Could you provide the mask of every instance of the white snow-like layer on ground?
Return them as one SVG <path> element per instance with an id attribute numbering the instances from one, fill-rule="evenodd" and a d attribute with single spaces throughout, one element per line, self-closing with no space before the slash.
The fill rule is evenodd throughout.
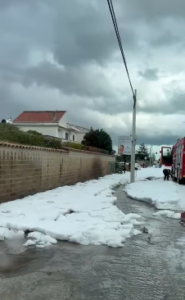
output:
<path id="1" fill-rule="evenodd" d="M 146 178 L 151 177 L 155 178 L 153 179 L 158 179 L 163 177 L 163 168 L 147 167 L 149 168 L 143 168 L 140 170 L 135 171 L 135 179 L 136 183 L 138 181 L 146 180 Z M 130 172 L 126 172 L 125 174 L 123 173 L 122 175 L 125 180 L 129 182 L 130 182 Z"/>
<path id="2" fill-rule="evenodd" d="M 57 243 L 57 240 L 53 238 L 52 238 L 49 236 L 43 234 L 39 232 L 33 232 L 28 234 L 28 238 L 30 238 L 36 240 L 36 242 L 38 241 L 46 243 L 55 244 Z"/>
<path id="3" fill-rule="evenodd" d="M 166 216 L 167 218 L 180 219 L 181 215 L 181 213 L 173 212 L 175 211 L 165 210 L 161 210 L 157 212 L 152 215 L 159 216 Z"/>
<path id="4" fill-rule="evenodd" d="M 0 226 L 0 241 L 7 239 L 16 239 L 23 238 L 24 236 L 24 232 L 22 231 L 15 230 L 11 230 L 7 228 L 1 228 Z"/>
<path id="5" fill-rule="evenodd" d="M 22 232 L 26 230 L 34 231 L 28 234 L 28 241 L 23 245 L 41 247 L 48 246 L 56 242 L 56 240 L 65 240 L 86 245 L 93 244 L 97 245 L 104 244 L 113 247 L 122 247 L 126 239 L 141 232 L 133 227 L 142 223 L 140 215 L 134 214 L 125 214 L 114 205 L 117 199 L 114 195 L 112 188 L 117 185 L 126 182 L 129 176 L 127 172 L 126 174 L 115 174 L 103 177 L 98 180 L 94 180 L 83 183 L 79 183 L 73 186 L 65 186 L 24 198 L 25 199 L 8 202 L 0 205 L 0 231 L 5 239 L 10 231 L 15 230 Z M 68 213 L 72 211 L 75 213 Z"/>
<path id="6" fill-rule="evenodd" d="M 36 247 L 40 247 L 40 248 L 44 247 L 49 246 L 52 244 L 56 244 L 57 242 L 57 240 L 47 235 L 43 234 L 39 232 L 33 232 L 29 233 L 27 237 L 30 239 L 28 240 L 27 241 L 24 245 L 24 246 L 28 247 L 26 246 L 31 246 L 35 245 Z"/>
<path id="7" fill-rule="evenodd" d="M 162 178 L 157 180 L 136 182 L 125 186 L 124 191 L 126 191 L 127 195 L 136 200 L 146 201 L 153 205 L 160 210 L 166 210 L 163 212 L 161 211 L 157 213 L 168 217 L 175 218 L 180 218 L 180 214 L 179 211 L 185 210 L 185 186 L 180 185 L 171 181 L 164 181 Z"/>

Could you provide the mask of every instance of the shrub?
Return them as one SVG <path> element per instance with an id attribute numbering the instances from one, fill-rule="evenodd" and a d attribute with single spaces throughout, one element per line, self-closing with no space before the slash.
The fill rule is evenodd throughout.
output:
<path id="1" fill-rule="evenodd" d="M 97 147 L 88 146 L 84 146 L 84 150 L 88 151 L 101 153 L 105 154 L 109 154 L 109 152 L 103 149 L 95 148 Z"/>
<path id="2" fill-rule="evenodd" d="M 110 154 L 112 154 L 112 140 L 110 136 L 107 132 L 102 129 L 98 129 L 94 130 L 95 129 L 91 128 L 90 131 L 85 134 L 82 143 L 85 146 L 89 146 L 94 147 L 100 149 L 102 149 L 106 151 Z"/>
<path id="3" fill-rule="evenodd" d="M 35 146 L 51 148 L 57 149 L 74 148 L 72 149 L 82 150 L 100 153 L 108 154 L 108 151 L 94 147 L 90 146 L 85 146 L 85 145 L 72 142 L 63 143 L 58 139 L 53 138 L 44 136 L 40 133 L 34 130 L 30 130 L 26 132 L 19 129 L 19 128 L 12 124 L 4 123 L 0 123 L 0 141 L 2 141 L 19 144 Z"/>
<path id="4" fill-rule="evenodd" d="M 36 136 L 42 136 L 44 138 L 44 142 L 43 146 L 46 147 L 50 148 L 61 149 L 62 147 L 61 141 L 56 138 L 52 137 L 44 136 L 40 133 L 35 130 L 30 130 L 26 132 Z"/>
<path id="5" fill-rule="evenodd" d="M 66 143 L 62 143 L 62 147 L 65 149 L 66 148 L 71 148 L 79 150 L 83 150 L 93 152 L 108 154 L 108 151 L 94 147 L 90 146 L 85 146 L 85 145 L 72 142 L 64 142 Z"/>
<path id="6" fill-rule="evenodd" d="M 44 147 L 52 148 L 57 149 L 61 149 L 62 147 L 61 141 L 57 139 L 48 137 L 44 137 Z"/>
<path id="7" fill-rule="evenodd" d="M 81 144 L 76 143 L 72 142 L 64 142 L 66 143 L 62 143 L 62 145 L 64 148 L 67 147 L 76 149 L 81 150 L 85 149 L 83 148 L 85 147 Z"/>
<path id="8" fill-rule="evenodd" d="M 0 131 L 4 131 L 7 130 L 13 132 L 11 131 L 16 132 L 20 131 L 21 130 L 17 127 L 9 123 L 0 123 Z"/>
<path id="9" fill-rule="evenodd" d="M 27 133 L 29 133 L 39 136 L 37 135 L 41 136 L 43 135 L 35 130 L 28 130 Z"/>
<path id="10" fill-rule="evenodd" d="M 43 147 L 59 149 L 63 148 L 62 147 L 61 143 L 59 140 L 52 138 L 45 137 L 41 134 L 35 131 L 31 131 L 27 132 L 22 131 L 17 127 L 15 125 L 9 124 L 2 124 L 4 123 L 0 124 L 0 141 L 4 141 L 8 142 L 21 144 L 25 145 L 29 145 Z"/>
<path id="11" fill-rule="evenodd" d="M 25 132 L 20 130 L 14 125 L 8 124 L 4 123 L 6 124 L 0 124 L 0 140 L 2 141 L 6 141 L 8 142 L 21 144 L 28 145 L 43 146 L 44 144 L 44 137 L 42 136 L 37 136 L 30 133 Z"/>

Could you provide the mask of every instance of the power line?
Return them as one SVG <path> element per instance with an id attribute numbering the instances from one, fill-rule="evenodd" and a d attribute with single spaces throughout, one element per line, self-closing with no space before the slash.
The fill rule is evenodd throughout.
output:
<path id="1" fill-rule="evenodd" d="M 117 38 L 118 43 L 121 53 L 122 57 L 125 67 L 127 75 L 131 89 L 133 96 L 134 101 L 134 105 L 135 107 L 135 103 L 136 99 L 135 94 L 131 81 L 127 65 L 125 56 L 120 35 L 119 33 L 119 29 L 118 27 L 116 18 L 113 5 L 112 0 L 107 0 L 107 1 L 109 8 L 111 16 L 115 31 Z"/>
<path id="2" fill-rule="evenodd" d="M 119 29 L 118 27 L 116 18 L 113 5 L 112 0 L 107 0 L 107 1 L 109 8 L 110 12 L 114 27 L 118 42 L 118 43 L 121 53 L 125 67 L 127 75 L 133 96 L 135 95 L 133 87 L 131 81 L 127 65 L 125 55 L 123 50 L 121 38 L 119 33 Z"/>

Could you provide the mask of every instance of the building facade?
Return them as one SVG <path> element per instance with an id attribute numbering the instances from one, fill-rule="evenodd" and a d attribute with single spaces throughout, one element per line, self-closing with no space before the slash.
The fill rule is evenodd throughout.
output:
<path id="1" fill-rule="evenodd" d="M 14 121 L 13 119 L 13 124 L 21 130 L 25 131 L 34 130 L 44 135 L 61 139 L 62 142 L 70 142 L 81 143 L 85 134 L 89 131 L 89 129 L 67 122 L 67 111 L 23 111 Z"/>

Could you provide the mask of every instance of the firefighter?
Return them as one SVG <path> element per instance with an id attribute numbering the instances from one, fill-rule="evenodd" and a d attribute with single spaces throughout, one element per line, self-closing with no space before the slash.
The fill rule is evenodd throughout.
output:
<path id="1" fill-rule="evenodd" d="M 171 175 L 171 170 L 169 169 L 163 169 L 164 179 L 164 180 L 168 180 L 169 182 L 169 178 Z"/>

